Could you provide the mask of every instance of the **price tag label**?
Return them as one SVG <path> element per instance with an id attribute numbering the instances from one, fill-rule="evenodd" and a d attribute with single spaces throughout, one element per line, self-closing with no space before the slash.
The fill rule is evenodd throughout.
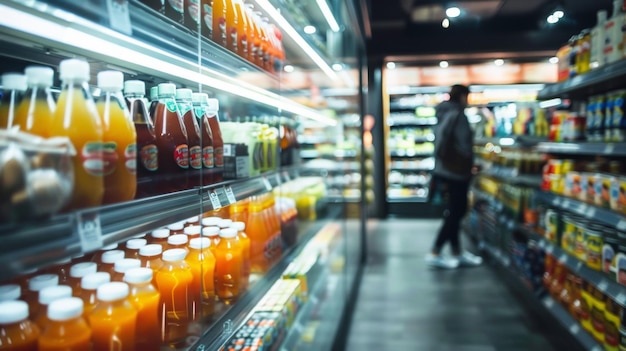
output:
<path id="1" fill-rule="evenodd" d="M 124 0 L 106 0 L 107 7 L 110 23 L 111 28 L 120 32 L 128 35 L 132 35 L 132 29 L 128 5 L 128 1 Z"/>
<path id="2" fill-rule="evenodd" d="M 598 283 L 597 287 L 598 289 L 599 290 L 604 293 L 608 288 L 609 284 L 607 280 L 603 279 Z"/>
<path id="3" fill-rule="evenodd" d="M 267 178 L 268 177 L 263 176 L 262 179 L 265 187 L 267 191 L 271 191 L 273 187 L 272 186 L 270 182 Z"/>
<path id="4" fill-rule="evenodd" d="M 80 212 L 76 214 L 76 230 L 79 236 L 83 252 L 95 251 L 103 246 L 102 232 L 100 219 L 98 213 L 92 212 Z"/>
<path id="5" fill-rule="evenodd" d="M 225 186 L 224 189 L 224 191 L 228 200 L 229 204 L 232 204 L 237 202 L 236 198 L 232 189 L 231 186 Z"/>
<path id="6" fill-rule="evenodd" d="M 209 199 L 214 210 L 217 210 L 223 207 L 219 199 L 217 192 L 209 190 Z"/>
<path id="7" fill-rule="evenodd" d="M 619 220 L 616 226 L 617 229 L 620 230 L 626 230 L 626 220 L 622 219 L 620 220 Z"/>

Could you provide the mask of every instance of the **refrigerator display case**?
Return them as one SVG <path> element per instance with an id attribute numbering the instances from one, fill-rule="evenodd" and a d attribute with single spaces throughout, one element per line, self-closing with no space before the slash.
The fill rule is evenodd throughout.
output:
<path id="1" fill-rule="evenodd" d="M 3 186 L 3 210 L 0 227 L 4 245 L 0 252 L 0 285 L 19 284 L 22 298 L 37 293 L 33 278 L 44 273 L 56 275 L 61 286 L 76 278 L 69 272 L 76 263 L 94 262 L 100 271 L 107 267 L 101 256 L 119 249 L 127 259 L 137 243 L 149 244 L 183 233 L 188 244 L 199 236 L 213 238 L 214 217 L 244 222 L 246 229 L 235 229 L 242 263 L 228 261 L 217 246 L 210 256 L 202 239 L 186 248 L 203 250 L 199 272 L 194 271 L 184 296 L 189 306 L 175 318 L 169 313 L 158 314 L 162 329 L 149 337 L 159 340 L 159 349 L 228 349 L 242 343 L 277 349 L 329 349 L 340 337 L 340 322 L 348 306 L 360 268 L 363 227 L 357 222 L 347 223 L 345 195 L 329 196 L 329 174 L 303 172 L 296 135 L 298 126 L 311 121 L 331 127 L 341 122 L 321 112 L 321 107 L 305 102 L 315 93 L 295 93 L 307 85 L 319 88 L 351 86 L 356 101 L 363 98 L 359 85 L 363 85 L 363 42 L 358 29 L 361 23 L 353 4 L 332 1 L 321 4 L 296 1 L 226 1 L 226 10 L 219 12 L 218 2 L 183 1 L 184 8 L 172 7 L 175 2 L 131 1 L 5 1 L 0 6 L 3 15 L 0 25 L 2 73 L 21 72 L 33 65 L 52 68 L 54 79 L 48 87 L 57 109 L 52 112 L 62 124 L 40 135 L 11 117 L 2 127 L 3 174 L 17 180 L 17 190 Z M 216 117 L 204 117 L 194 108 L 195 123 L 186 125 L 180 102 L 166 104 L 163 97 L 169 88 L 160 89 L 157 100 L 162 107 L 149 114 L 154 139 L 171 137 L 171 122 L 177 119 L 189 147 L 172 151 L 181 169 L 145 172 L 147 153 L 136 119 L 134 125 L 136 146 L 127 146 L 120 168 L 136 169 L 134 189 L 115 201 L 106 196 L 114 186 L 105 168 L 120 160 L 106 153 L 119 129 L 110 130 L 103 111 L 91 114 L 99 139 L 84 147 L 75 136 L 91 131 L 79 125 L 89 117 L 74 108 L 65 108 L 65 116 L 57 110 L 77 102 L 62 99 L 70 95 L 63 63 L 72 58 L 87 69 L 85 89 L 79 100 L 100 108 L 101 100 L 110 95 L 98 72 L 120 71 L 124 81 L 142 81 L 146 88 L 144 102 L 151 102 L 150 87 L 171 83 L 175 89 L 190 89 L 220 102 Z M 46 197 L 37 197 L 32 177 L 42 170 L 62 178 L 65 193 L 44 187 Z M 3 110 L 9 97 L 22 95 L 23 89 L 12 87 L 11 79 L 3 77 Z M 162 297 L 175 292 L 159 281 L 160 270 L 153 268 L 156 286 Z M 89 165 L 94 186 L 85 185 L 79 172 Z M 174 113 L 169 127 L 159 122 L 159 110 Z M 85 203 L 75 202 L 75 194 L 91 192 L 95 200 Z M 27 144 L 44 145 L 54 136 L 63 142 L 38 150 Z M 111 267 L 111 280 L 124 279 L 121 267 Z M 206 166 L 204 150 L 213 146 L 212 167 Z M 325 16 L 330 5 L 337 23 L 329 24 Z M 250 240 L 250 259 L 246 265 L 245 235 Z M 176 240 L 161 244 L 163 252 L 176 246 Z M 166 312 L 172 303 L 161 297 L 160 306 Z M 59 201 L 56 207 L 44 204 L 43 198 Z M 363 167 L 362 152 L 352 166 Z M 241 20 L 234 25 L 236 16 L 249 20 L 247 29 Z M 159 167 L 172 159 L 158 157 Z M 213 6 L 213 21 L 205 8 Z M 25 196 L 18 208 L 16 195 Z M 79 122 L 67 123 L 70 114 Z M 218 133 L 210 124 L 218 120 Z M 193 128 L 199 138 L 192 142 Z M 225 26 L 229 35 L 218 33 Z M 352 200 L 360 201 L 360 190 Z M 202 280 L 212 273 L 216 279 Z M 156 151 L 164 153 L 157 141 Z M 229 241 L 226 233 L 220 241 Z"/>

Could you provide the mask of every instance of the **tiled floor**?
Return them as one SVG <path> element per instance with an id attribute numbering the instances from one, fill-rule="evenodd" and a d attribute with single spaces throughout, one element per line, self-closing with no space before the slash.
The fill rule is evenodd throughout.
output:
<path id="1" fill-rule="evenodd" d="M 390 220 L 370 223 L 371 227 L 368 231 L 368 264 L 366 265 L 347 344 L 347 351 L 388 351 L 397 350 L 428 351 L 550 351 L 554 350 L 543 335 L 537 331 L 531 318 L 492 269 L 486 265 L 476 268 L 467 268 L 450 271 L 432 270 L 425 265 L 423 258 L 428 251 L 440 224 L 439 220 L 417 220 L 391 219 Z"/>

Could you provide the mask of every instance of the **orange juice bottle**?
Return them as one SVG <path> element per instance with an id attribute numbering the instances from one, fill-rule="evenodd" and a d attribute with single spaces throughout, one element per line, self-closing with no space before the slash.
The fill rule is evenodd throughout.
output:
<path id="1" fill-rule="evenodd" d="M 8 284 L 0 286 L 0 302 L 3 301 L 10 301 L 17 300 L 20 298 L 21 294 L 21 286 L 17 284 Z"/>
<path id="2" fill-rule="evenodd" d="M 6 73 L 2 75 L 2 80 L 1 82 L 3 90 L 2 98 L 0 101 L 0 129 L 7 129 L 15 124 L 15 117 L 16 111 L 21 102 L 22 95 L 27 88 L 27 79 L 25 75 L 18 73 Z"/>
<path id="3" fill-rule="evenodd" d="M 253 5 L 249 4 L 248 3 L 247 8 L 253 32 L 252 42 L 253 48 L 252 46 L 253 60 L 251 62 L 260 67 L 262 67 L 262 62 L 263 54 L 261 50 L 262 35 L 260 28 L 260 20 L 258 14 L 254 9 Z"/>
<path id="4" fill-rule="evenodd" d="M 104 196 L 102 202 L 106 204 L 127 201 L 134 199 L 137 185 L 136 172 L 136 133 L 134 124 L 129 112 L 122 93 L 124 81 L 123 73 L 118 71 L 102 71 L 97 74 L 98 86 L 103 93 L 97 101 L 96 106 L 101 117 L 103 129 Z"/>
<path id="5" fill-rule="evenodd" d="M 94 262 L 97 264 L 100 264 L 102 256 L 105 252 L 117 249 L 119 244 L 115 243 L 114 244 L 108 245 L 98 250 L 94 253 L 93 254 L 89 260 L 89 261 Z"/>
<path id="6" fill-rule="evenodd" d="M 147 239 L 139 238 L 134 238 L 136 239 L 131 239 L 126 242 L 125 255 L 126 258 L 131 258 L 138 259 L 139 257 L 139 252 L 140 248 L 147 245 Z"/>
<path id="7" fill-rule="evenodd" d="M 32 322 L 28 318 L 29 312 L 27 302 L 19 301 L 8 301 L 0 302 L 0 349 L 5 350 L 28 351 L 38 351 L 37 344 L 40 333 L 39 328 Z"/>
<path id="8" fill-rule="evenodd" d="M 255 198 L 250 202 L 249 209 L 248 222 L 246 223 L 247 233 L 250 240 L 250 268 L 252 273 L 261 273 L 266 272 L 269 267 L 270 252 L 267 250 L 266 245 L 270 237 L 264 216 L 262 203 Z"/>
<path id="9" fill-rule="evenodd" d="M 84 318 L 88 321 L 88 317 L 91 312 L 95 307 L 97 302 L 97 288 L 102 285 L 110 282 L 110 274 L 105 272 L 97 272 L 95 273 L 91 273 L 83 277 L 81 281 L 81 295 L 80 297 L 83 301 L 84 305 L 83 310 L 83 314 Z"/>
<path id="10" fill-rule="evenodd" d="M 93 351 L 108 351 L 112 350 L 127 351 L 135 350 L 135 339 L 136 333 L 137 311 L 128 300 L 129 292 L 129 287 L 126 283 L 118 282 L 112 282 L 103 284 L 97 288 L 97 302 L 96 306 L 89 315 L 89 322 L 92 332 Z"/>
<path id="11" fill-rule="evenodd" d="M 204 227 L 202 231 L 202 236 L 210 239 L 210 250 L 215 256 L 215 251 L 220 240 L 219 234 L 220 230 L 220 228 L 215 226 L 211 226 L 209 227 Z"/>
<path id="12" fill-rule="evenodd" d="M 42 331 L 49 322 L 48 317 L 48 307 L 50 303 L 56 300 L 64 298 L 72 297 L 72 290 L 70 286 L 66 285 L 59 285 L 47 287 L 41 290 L 39 294 L 39 308 L 37 314 L 33 320 Z"/>
<path id="13" fill-rule="evenodd" d="M 271 239 L 272 257 L 273 261 L 277 261 L 281 257 L 282 249 L 282 236 L 281 223 L 279 215 L 276 209 L 276 205 L 275 200 L 273 193 L 267 193 L 266 202 L 266 208 L 268 219 L 270 223 L 271 231 L 272 235 Z"/>
<path id="14" fill-rule="evenodd" d="M 188 252 L 187 246 L 189 238 L 184 234 L 177 234 L 173 235 L 168 236 L 168 244 L 167 249 L 182 249 Z"/>
<path id="15" fill-rule="evenodd" d="M 270 66 L 271 46 L 269 38 L 267 31 L 266 23 L 260 12 L 257 12 L 257 26 L 259 27 L 260 37 L 260 48 L 261 56 L 260 63 L 262 68 L 268 71 Z"/>
<path id="16" fill-rule="evenodd" d="M 23 131 L 48 138 L 54 112 L 56 108 L 56 104 L 50 90 L 53 83 L 53 76 L 54 72 L 52 68 L 41 66 L 30 66 L 25 69 L 25 74 L 27 78 L 28 89 L 16 111 L 14 125 L 19 125 L 21 131 Z"/>
<path id="17" fill-rule="evenodd" d="M 242 282 L 242 288 L 247 288 L 249 282 L 250 272 L 250 239 L 245 232 L 245 223 L 238 221 L 233 223 L 231 227 L 238 231 L 237 237 L 242 250 L 243 259 Z"/>
<path id="18" fill-rule="evenodd" d="M 70 277 L 68 283 L 71 288 L 73 292 L 73 296 L 77 297 L 81 296 L 82 292 L 81 285 L 82 278 L 89 274 L 95 273 L 97 270 L 97 264 L 93 262 L 83 262 L 72 265 L 70 269 Z"/>
<path id="19" fill-rule="evenodd" d="M 167 226 L 167 230 L 168 228 L 170 232 L 170 235 L 181 234 L 185 233 L 184 232 L 185 224 L 186 222 L 184 221 L 180 221 L 182 222 L 176 222 L 171 224 Z"/>
<path id="20" fill-rule="evenodd" d="M 192 216 L 185 221 L 185 227 L 194 226 L 199 226 L 200 224 L 200 216 Z"/>
<path id="21" fill-rule="evenodd" d="M 218 222 L 217 226 L 221 229 L 225 229 L 231 227 L 233 221 L 229 219 L 222 219 L 222 220 Z"/>
<path id="22" fill-rule="evenodd" d="M 72 264 L 71 258 L 66 258 L 61 260 L 54 263 L 54 264 L 44 268 L 40 270 L 40 274 L 54 274 L 58 276 L 58 284 L 64 284 L 68 282 L 69 276 L 69 271 Z"/>
<path id="23" fill-rule="evenodd" d="M 60 67 L 60 77 L 63 83 L 63 88 L 58 100 L 49 136 L 62 136 L 67 137 L 72 141 L 77 154 L 73 158 L 74 185 L 71 201 L 69 205 L 70 210 L 101 205 L 104 192 L 103 168 L 103 131 L 102 122 L 99 116 L 87 84 L 89 77 L 89 64 L 85 61 L 74 59 L 68 59 L 61 62 Z"/>
<path id="24" fill-rule="evenodd" d="M 248 47 L 247 54 L 248 54 L 246 58 L 249 62 L 254 63 L 256 62 L 257 49 L 254 42 L 256 33 L 255 28 L 255 20 L 253 15 L 254 7 L 252 4 L 244 4 L 244 14 L 247 20 L 248 24 L 247 41 Z"/>
<path id="25" fill-rule="evenodd" d="M 238 53 L 238 46 L 239 42 L 238 37 L 238 22 L 239 20 L 235 6 L 235 0 L 226 0 L 226 31 L 227 35 L 226 42 L 226 47 L 234 53 Z"/>
<path id="26" fill-rule="evenodd" d="M 231 228 L 220 230 L 220 241 L 216 249 L 215 286 L 217 295 L 225 304 L 231 304 L 235 302 L 240 295 L 241 278 L 243 267 L 242 250 L 236 239 L 237 231 Z"/>
<path id="27" fill-rule="evenodd" d="M 212 40 L 225 48 L 227 45 L 227 34 L 226 27 L 227 29 L 226 4 L 226 0 L 212 0 Z"/>
<path id="28" fill-rule="evenodd" d="M 153 272 L 150 268 L 133 268 L 126 272 L 123 280 L 130 286 L 130 294 L 129 299 L 137 311 L 136 338 L 136 350 L 140 351 L 158 351 L 160 348 L 160 331 L 158 323 L 158 311 L 160 298 L 160 294 L 152 284 Z"/>
<path id="29" fill-rule="evenodd" d="M 49 321 L 45 328 L 43 329 L 38 343 L 39 351 L 78 351 L 89 350 L 91 347 L 91 330 L 83 316 L 83 301 L 75 297 L 58 299 L 49 305 L 47 317 Z"/>
<path id="30" fill-rule="evenodd" d="M 151 232 L 150 236 L 148 238 L 148 244 L 153 244 L 166 245 L 167 243 L 167 238 L 169 237 L 170 233 L 169 229 L 165 228 L 161 228 L 155 230 Z"/>
<path id="31" fill-rule="evenodd" d="M 201 235 L 202 230 L 201 226 L 197 225 L 193 225 L 195 226 L 191 226 L 185 227 L 184 232 L 184 233 L 188 238 L 190 240 L 194 238 L 199 238 Z"/>
<path id="32" fill-rule="evenodd" d="M 154 286 L 158 286 L 156 280 L 156 273 L 160 270 L 164 263 L 161 258 L 162 252 L 162 246 L 158 244 L 148 244 L 140 249 L 139 254 L 141 262 L 141 267 L 150 268 L 153 272 L 153 277 L 152 282 Z"/>
<path id="33" fill-rule="evenodd" d="M 39 306 L 38 300 L 39 296 L 39 292 L 43 289 L 47 287 L 54 286 L 58 285 L 59 279 L 57 275 L 53 274 L 44 274 L 33 277 L 29 280 L 29 284 L 28 289 L 24 294 L 23 299 L 28 305 L 29 313 L 29 317 L 32 319 L 38 314 Z"/>
<path id="34" fill-rule="evenodd" d="M 168 343 L 174 343 L 187 337 L 187 330 L 190 320 L 188 312 L 189 310 L 189 291 L 193 278 L 190 266 L 184 261 L 187 255 L 187 251 L 183 249 L 173 249 L 164 251 L 162 257 L 164 264 L 162 268 L 156 274 L 157 286 L 161 295 L 160 306 L 159 306 L 162 341 Z"/>
<path id="35" fill-rule="evenodd" d="M 114 267 L 114 272 L 111 277 L 111 281 L 122 282 L 125 274 L 128 270 L 141 267 L 141 262 L 139 259 L 125 258 L 115 262 Z"/>
<path id="36" fill-rule="evenodd" d="M 98 271 L 106 272 L 113 276 L 114 272 L 114 266 L 117 261 L 124 259 L 124 251 L 120 250 L 111 250 L 103 253 L 101 259 L 100 265 L 99 266 Z"/>
<path id="37" fill-rule="evenodd" d="M 209 217 L 207 217 L 203 218 L 201 222 L 204 227 L 214 226 L 218 226 L 218 225 L 222 219 L 221 217 L 213 216 Z"/>
<path id="38" fill-rule="evenodd" d="M 237 22 L 238 41 L 237 52 L 239 56 L 245 59 L 248 59 L 249 55 L 248 51 L 249 47 L 248 40 L 249 27 L 250 23 L 245 9 L 245 6 L 242 0 L 233 0 L 234 2 L 236 12 L 238 21 Z"/>
<path id="39" fill-rule="evenodd" d="M 190 265 L 193 277 L 192 283 L 190 287 L 190 311 L 192 320 L 204 319 L 213 315 L 215 308 L 215 287 L 214 282 L 215 258 L 210 249 L 211 245 L 211 239 L 204 237 L 200 238 L 195 238 L 190 240 L 189 245 L 190 252 L 186 259 L 187 263 Z"/>
<path id="40" fill-rule="evenodd" d="M 234 203 L 229 206 L 229 215 L 230 219 L 234 222 L 238 221 L 247 222 L 247 216 L 249 200 L 245 199 Z"/>

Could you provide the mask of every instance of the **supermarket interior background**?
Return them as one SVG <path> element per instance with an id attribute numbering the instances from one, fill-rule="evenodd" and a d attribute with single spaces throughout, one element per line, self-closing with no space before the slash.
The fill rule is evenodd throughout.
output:
<path id="1" fill-rule="evenodd" d="M 626 0 L 402 0 L 388 1 L 368 0 L 88 0 L 0 1 L 0 282 L 0 350 L 423 350 L 504 351 L 531 350 L 626 351 Z M 474 150 L 480 171 L 472 180 L 467 214 L 462 223 L 463 246 L 486 260 L 478 267 L 436 271 L 424 262 L 440 225 L 447 196 L 433 181 L 436 105 L 446 100 L 452 84 L 468 84 L 471 93 L 465 113 L 474 133 Z"/>

